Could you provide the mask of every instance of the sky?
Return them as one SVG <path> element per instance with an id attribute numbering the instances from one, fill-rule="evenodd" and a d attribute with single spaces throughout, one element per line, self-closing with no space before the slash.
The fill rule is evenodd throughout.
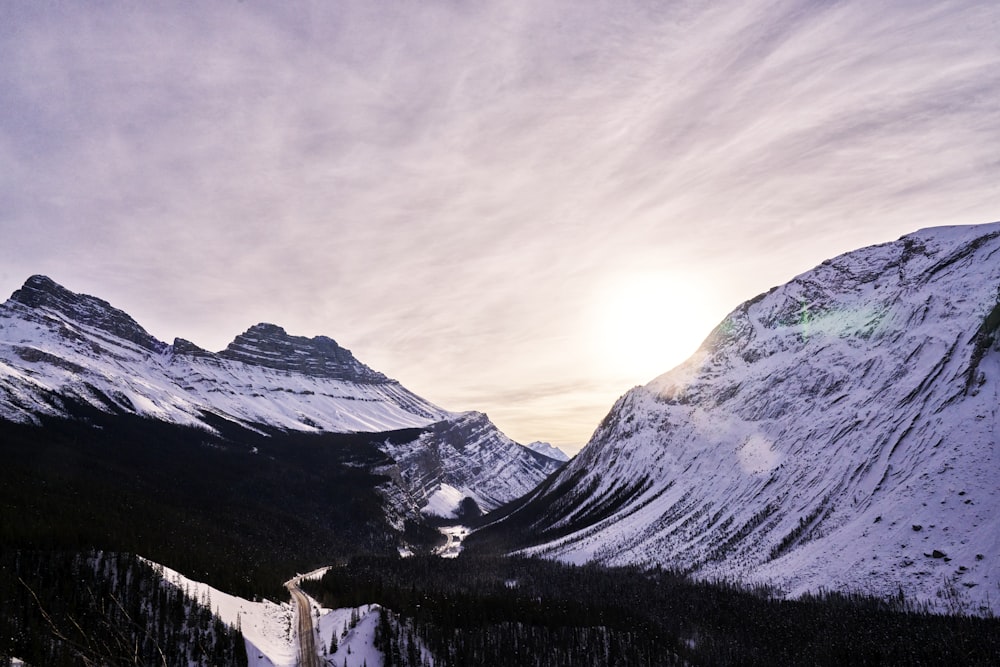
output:
<path id="1" fill-rule="evenodd" d="M 1000 221 L 1000 3 L 989 1 L 797 0 L 670 1 L 664 0 L 427 0 L 154 2 L 4 2 L 0 13 L 0 295 L 12 293 L 32 274 L 44 273 L 69 289 L 107 299 L 165 342 L 179 336 L 216 351 L 256 322 L 275 322 L 294 335 L 330 335 L 364 362 L 448 410 L 483 410 L 510 436 L 521 442 L 545 440 L 572 452 L 582 446 L 619 395 L 682 362 L 730 310 L 830 257 L 930 226 Z"/>

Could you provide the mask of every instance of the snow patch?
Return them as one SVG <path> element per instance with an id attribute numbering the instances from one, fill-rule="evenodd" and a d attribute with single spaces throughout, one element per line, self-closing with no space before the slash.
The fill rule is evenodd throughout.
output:
<path id="1" fill-rule="evenodd" d="M 753 434 L 744 443 L 737 448 L 737 454 L 741 469 L 748 474 L 757 474 L 771 471 L 779 465 L 782 459 L 780 452 L 776 451 L 773 443 L 762 435 Z"/>
<path id="2" fill-rule="evenodd" d="M 328 609 L 316 607 L 314 611 L 319 616 L 313 619 L 317 634 L 317 644 L 322 658 L 330 665 L 341 667 L 345 664 L 349 667 L 383 667 L 384 657 L 374 644 L 375 634 L 379 621 L 380 604 L 370 604 L 355 608 Z M 330 652 L 331 641 L 335 637 L 337 644 L 337 651 Z M 352 628 L 352 618 L 355 622 Z"/>
<path id="3" fill-rule="evenodd" d="M 466 493 L 459 489 L 446 483 L 442 483 L 439 489 L 432 494 L 428 499 L 427 503 L 421 511 L 424 514 L 448 518 L 456 518 L 461 502 L 467 497 Z"/>
<path id="4" fill-rule="evenodd" d="M 467 537 L 470 532 L 469 527 L 458 525 L 439 528 L 439 531 L 446 537 L 447 541 L 445 545 L 435 550 L 435 554 L 443 558 L 455 558 L 461 553 L 463 540 Z"/>
<path id="5" fill-rule="evenodd" d="M 569 461 L 571 457 L 559 448 L 546 442 L 536 441 L 524 446 L 535 452 L 561 462 Z"/>

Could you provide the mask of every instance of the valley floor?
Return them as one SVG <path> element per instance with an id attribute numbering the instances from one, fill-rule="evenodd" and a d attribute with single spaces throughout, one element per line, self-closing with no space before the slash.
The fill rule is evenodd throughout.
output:
<path id="1" fill-rule="evenodd" d="M 303 606 L 267 601 L 251 601 L 226 594 L 203 583 L 192 580 L 171 569 L 157 565 L 168 582 L 177 587 L 189 591 L 192 596 L 209 601 L 212 609 L 225 622 L 231 625 L 241 627 L 246 641 L 249 667 L 305 667 L 309 664 L 300 660 L 299 654 L 302 643 L 299 636 L 297 618 Z M 382 653 L 374 647 L 375 630 L 378 622 L 378 605 L 370 604 L 347 608 L 329 609 L 321 607 L 315 600 L 296 588 L 307 609 L 306 613 L 313 621 L 311 626 L 317 666 L 383 667 Z M 326 572 L 325 568 L 294 578 L 289 584 L 311 578 L 319 578 Z M 337 648 L 330 652 L 331 638 L 337 642 Z"/>

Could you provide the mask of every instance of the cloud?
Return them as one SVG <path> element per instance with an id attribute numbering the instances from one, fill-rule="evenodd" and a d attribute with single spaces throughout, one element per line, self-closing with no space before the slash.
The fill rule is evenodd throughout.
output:
<path id="1" fill-rule="evenodd" d="M 650 367 L 643 376 L 621 377 L 594 363 L 589 304 L 607 281 L 660 271 L 680 276 L 709 303 L 685 324 L 708 332 L 727 309 L 840 251 L 893 238 L 926 225 L 984 222 L 998 218 L 1000 46 L 995 38 L 1000 11 L 990 2 L 889 3 L 808 1 L 683 3 L 565 2 L 436 2 L 107 4 L 86 7 L 11 5 L 0 9 L 0 85 L 6 102 L 0 110 L 0 281 L 12 291 L 30 273 L 48 272 L 69 287 L 111 299 L 164 339 L 179 335 L 216 350 L 255 321 L 275 321 L 294 333 L 331 335 L 373 366 L 451 408 L 486 408 L 519 438 L 579 444 L 622 391 L 667 369 Z"/>

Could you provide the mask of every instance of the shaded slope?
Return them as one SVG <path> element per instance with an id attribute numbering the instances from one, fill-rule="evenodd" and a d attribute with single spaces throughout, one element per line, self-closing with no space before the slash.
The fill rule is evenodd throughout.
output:
<path id="1" fill-rule="evenodd" d="M 377 447 L 387 440 L 413 438 L 414 432 L 370 434 L 318 434 L 274 432 L 267 436 L 232 425 L 218 424 L 223 435 L 125 414 L 109 415 L 85 406 L 72 406 L 76 420 L 46 418 L 43 428 L 0 421 L 0 542 L 6 548 L 128 551 L 141 554 L 235 594 L 283 596 L 281 584 L 289 572 L 314 567 L 357 552 L 395 553 L 401 537 L 393 523 L 404 522 L 385 501 L 384 491 L 391 481 L 379 472 L 391 462 Z M 414 530 L 408 538 L 434 540 L 436 534 Z"/>

